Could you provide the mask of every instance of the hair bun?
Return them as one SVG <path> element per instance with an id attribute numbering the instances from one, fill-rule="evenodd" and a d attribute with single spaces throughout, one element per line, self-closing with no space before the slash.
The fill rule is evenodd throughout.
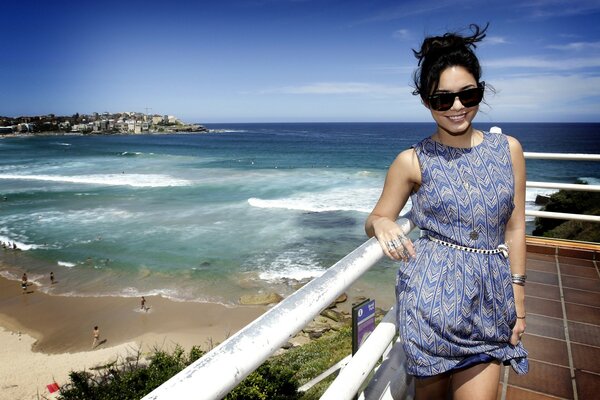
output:
<path id="1" fill-rule="evenodd" d="M 421 49 L 418 51 L 413 50 L 415 57 L 419 60 L 418 62 L 419 66 L 423 60 L 436 54 L 444 53 L 450 50 L 462 48 L 472 49 L 476 48 L 476 43 L 480 42 L 486 35 L 486 31 L 488 27 L 489 23 L 484 28 L 480 28 L 477 24 L 472 24 L 468 27 L 472 30 L 472 34 L 468 36 L 463 36 L 457 33 L 447 33 L 442 36 L 435 36 L 426 38 L 422 44 Z"/>

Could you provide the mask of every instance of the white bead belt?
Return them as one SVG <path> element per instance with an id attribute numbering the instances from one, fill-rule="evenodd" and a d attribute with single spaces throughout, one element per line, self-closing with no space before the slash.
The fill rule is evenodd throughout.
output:
<path id="1" fill-rule="evenodd" d="M 452 243 L 436 238 L 432 236 L 428 236 L 429 240 L 433 241 L 433 242 L 441 244 L 445 246 L 464 251 L 490 255 L 493 254 L 502 254 L 507 259 L 509 255 L 509 250 L 507 244 L 500 244 L 494 249 L 480 249 L 463 246 Z"/>

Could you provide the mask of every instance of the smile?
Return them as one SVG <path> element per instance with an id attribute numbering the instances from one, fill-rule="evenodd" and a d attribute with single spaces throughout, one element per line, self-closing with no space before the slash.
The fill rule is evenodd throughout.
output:
<path id="1" fill-rule="evenodd" d="M 453 121 L 459 121 L 465 118 L 466 114 L 467 113 L 464 113 L 462 114 L 450 116 L 448 116 L 446 117 Z"/>

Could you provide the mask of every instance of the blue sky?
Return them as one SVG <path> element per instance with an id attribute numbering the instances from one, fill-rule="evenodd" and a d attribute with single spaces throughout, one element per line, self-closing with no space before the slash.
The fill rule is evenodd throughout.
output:
<path id="1" fill-rule="evenodd" d="M 487 41 L 476 49 L 483 66 L 484 80 L 495 87 L 496 94 L 488 93 L 477 120 L 495 122 L 600 122 L 600 0 L 514 0 L 496 1 L 474 0 L 410 0 L 406 1 L 356 0 L 313 0 L 117 1 L 62 1 L 4 0 L 0 28 L 0 115 L 14 116 L 25 115 L 136 111 L 175 115 L 187 122 L 305 122 L 338 121 L 409 122 L 430 121 L 429 113 L 412 94 L 411 78 L 416 62 L 411 50 L 419 46 L 424 36 L 465 29 L 470 23 L 490 24 Z"/>

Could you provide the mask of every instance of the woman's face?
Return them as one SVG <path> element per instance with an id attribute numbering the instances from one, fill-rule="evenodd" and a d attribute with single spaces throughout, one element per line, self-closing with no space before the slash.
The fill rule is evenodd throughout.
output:
<path id="1" fill-rule="evenodd" d="M 469 131 L 471 127 L 471 123 L 478 111 L 479 106 L 465 107 L 460 101 L 458 97 L 456 97 L 452 106 L 449 110 L 443 111 L 437 111 L 430 108 L 431 113 L 438 126 L 439 129 L 453 136 L 459 136 Z M 436 92 L 431 94 L 447 92 L 452 93 L 477 87 L 477 82 L 473 76 L 463 66 L 452 66 L 444 70 L 440 76 L 438 88 Z"/>

